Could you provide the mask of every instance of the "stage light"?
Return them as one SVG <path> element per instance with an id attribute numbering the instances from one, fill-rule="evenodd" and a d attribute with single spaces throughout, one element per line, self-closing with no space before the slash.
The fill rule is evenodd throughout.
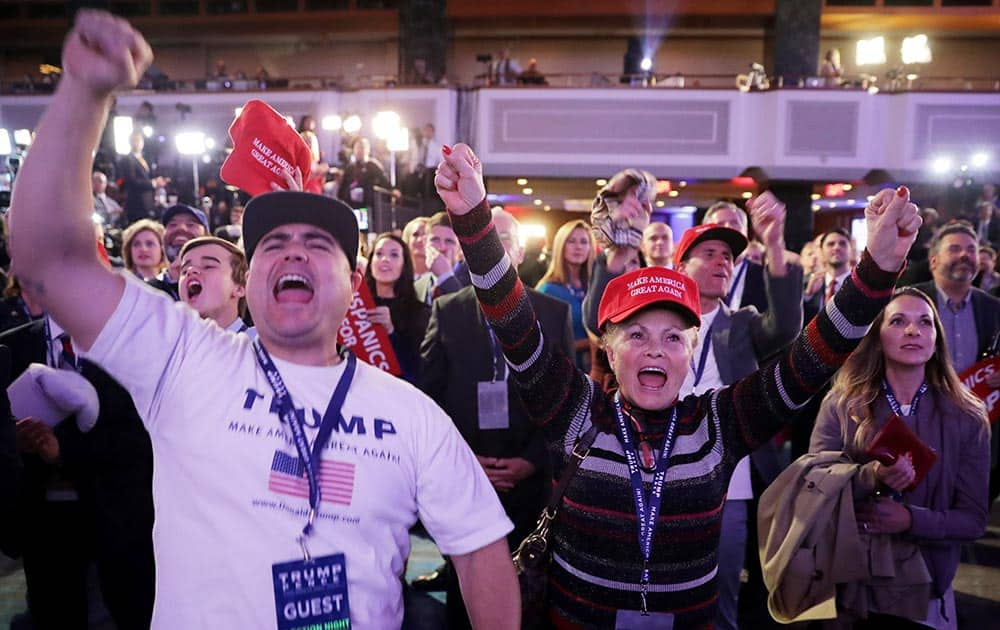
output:
<path id="1" fill-rule="evenodd" d="M 361 130 L 362 124 L 360 116 L 356 115 L 350 115 L 343 122 L 343 130 L 349 134 L 354 134 Z"/>
<path id="2" fill-rule="evenodd" d="M 525 195 L 529 195 L 533 194 L 533 188 L 527 187 L 522 189 L 522 193 Z"/>
<path id="3" fill-rule="evenodd" d="M 874 65 L 886 63 L 885 42 L 884 37 L 879 36 L 870 39 L 857 41 L 856 60 L 857 65 Z"/>
<path id="4" fill-rule="evenodd" d="M 952 162 L 950 158 L 945 156 L 941 156 L 934 159 L 931 166 L 934 173 L 939 174 L 946 174 L 952 169 Z"/>
<path id="5" fill-rule="evenodd" d="M 970 160 L 973 167 L 977 168 L 981 168 L 985 167 L 989 160 L 988 154 L 984 152 L 977 152 L 971 156 Z"/>
<path id="6" fill-rule="evenodd" d="M 131 151 L 129 137 L 132 133 L 133 129 L 133 121 L 131 117 L 127 116 L 115 116 L 112 123 L 114 141 L 116 153 L 120 155 L 128 155 Z"/>
<path id="7" fill-rule="evenodd" d="M 32 135 L 30 129 L 16 129 L 13 135 L 15 145 L 26 147 L 31 145 L 32 141 Z"/>
<path id="8" fill-rule="evenodd" d="M 382 139 L 386 139 L 393 135 L 400 128 L 400 117 L 398 113 L 391 111 L 380 111 L 372 118 L 372 127 L 375 137 Z"/>
<path id="9" fill-rule="evenodd" d="M 649 72 L 652 68 L 652 60 L 648 57 L 644 57 L 641 62 L 640 65 L 641 70 L 645 72 Z"/>
<path id="10" fill-rule="evenodd" d="M 341 129 L 342 125 L 342 118 L 338 115 L 329 115 L 323 117 L 321 121 L 321 129 L 328 131 L 337 131 Z"/>
<path id="11" fill-rule="evenodd" d="M 144 137 L 148 138 L 152 137 L 154 131 L 152 126 L 148 125 L 144 125 L 142 128 L 142 132 L 144 136 Z"/>
<path id="12" fill-rule="evenodd" d="M 901 47 L 901 56 L 903 64 L 916 64 L 929 63 L 933 60 L 931 50 L 928 44 L 928 40 L 926 34 L 919 34 L 911 37 L 904 38 Z"/>
<path id="13" fill-rule="evenodd" d="M 5 156 L 11 154 L 13 149 L 9 132 L 4 128 L 0 128 L 0 155 Z"/>
<path id="14" fill-rule="evenodd" d="M 206 151 L 206 142 L 205 133 L 198 131 L 190 131 L 188 132 L 180 132 L 175 135 L 175 145 L 179 153 L 183 155 L 194 156 L 200 155 Z"/>

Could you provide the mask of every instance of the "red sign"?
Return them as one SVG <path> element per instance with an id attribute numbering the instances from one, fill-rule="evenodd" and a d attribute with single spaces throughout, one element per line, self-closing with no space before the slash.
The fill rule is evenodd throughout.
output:
<path id="1" fill-rule="evenodd" d="M 383 326 L 369 322 L 367 310 L 376 307 L 366 282 L 361 282 L 348 308 L 347 314 L 338 331 L 338 342 L 352 351 L 359 359 L 399 377 L 401 370 L 390 342 L 387 330 Z"/>
<path id="2" fill-rule="evenodd" d="M 982 360 L 969 368 L 960 375 L 962 382 L 968 387 L 980 398 L 985 402 L 990 422 L 996 422 L 1000 415 L 1000 389 L 992 389 L 986 383 L 987 378 L 1000 372 L 1000 355 Z"/>

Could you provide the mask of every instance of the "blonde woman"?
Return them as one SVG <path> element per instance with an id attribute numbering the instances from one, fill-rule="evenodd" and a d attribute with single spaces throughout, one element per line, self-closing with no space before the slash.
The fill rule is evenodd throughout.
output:
<path id="1" fill-rule="evenodd" d="M 839 372 L 821 408 L 811 437 L 810 452 L 841 450 L 862 465 L 854 480 L 855 512 L 861 532 L 903 537 L 918 546 L 931 577 L 931 597 L 926 616 L 906 614 L 894 607 L 868 610 L 870 627 L 910 627 L 957 628 L 952 581 L 958 568 L 961 543 L 976 539 L 984 533 L 988 517 L 989 426 L 984 406 L 959 380 L 951 364 L 940 319 L 931 298 L 909 286 L 896 293 Z M 914 489 L 903 492 L 914 481 L 914 469 L 909 457 L 901 457 L 889 467 L 867 457 L 866 447 L 894 412 L 939 456 L 927 475 Z"/>
<path id="2" fill-rule="evenodd" d="M 582 220 L 575 220 L 563 224 L 556 232 L 553 241 L 551 262 L 547 271 L 537 284 L 536 290 L 570 303 L 574 337 L 574 346 L 577 367 L 589 370 L 590 346 L 583 322 L 582 305 L 588 285 L 590 271 L 594 256 L 590 226 Z"/>
<path id="3" fill-rule="evenodd" d="M 122 254 L 125 267 L 143 280 L 155 279 L 160 272 L 168 266 L 164 250 L 164 227 L 159 223 L 149 219 L 142 219 L 130 225 L 123 232 Z"/>

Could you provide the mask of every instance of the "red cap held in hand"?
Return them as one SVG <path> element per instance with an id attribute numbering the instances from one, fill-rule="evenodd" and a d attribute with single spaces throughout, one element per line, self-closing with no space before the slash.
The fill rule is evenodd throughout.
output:
<path id="1" fill-rule="evenodd" d="M 228 132 L 233 141 L 234 149 L 222 166 L 219 176 L 228 184 L 236 186 L 253 195 L 271 192 L 270 183 L 275 182 L 285 189 L 286 183 L 281 173 L 286 169 L 299 168 L 305 175 L 311 171 L 311 153 L 305 142 L 285 118 L 263 101 L 251 100 L 243 108 L 242 112 L 232 124 Z"/>

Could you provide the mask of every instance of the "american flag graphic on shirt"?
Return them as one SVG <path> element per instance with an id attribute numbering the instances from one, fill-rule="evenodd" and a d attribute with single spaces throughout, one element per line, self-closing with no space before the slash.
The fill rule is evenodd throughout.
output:
<path id="1" fill-rule="evenodd" d="M 321 492 L 321 502 L 343 505 L 350 505 L 352 500 L 355 474 L 355 465 L 350 463 L 321 459 L 318 471 L 318 476 Z M 276 450 L 272 463 L 268 487 L 272 492 L 309 499 L 309 484 L 301 462 L 297 456 L 292 456 Z"/>

